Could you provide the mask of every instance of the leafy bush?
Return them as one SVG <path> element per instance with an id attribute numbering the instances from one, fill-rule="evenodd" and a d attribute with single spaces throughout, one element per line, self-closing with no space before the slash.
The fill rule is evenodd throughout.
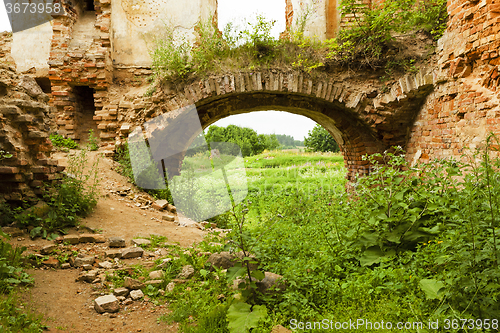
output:
<path id="1" fill-rule="evenodd" d="M 99 140 L 94 134 L 92 129 L 90 129 L 89 132 L 88 138 L 88 142 L 87 146 L 90 151 L 97 151 L 99 148 Z"/>
<path id="2" fill-rule="evenodd" d="M 24 247 L 14 247 L 5 241 L 8 236 L 0 231 L 0 331 L 8 333 L 21 332 L 42 332 L 44 327 L 41 323 L 41 319 L 28 312 L 22 311 L 18 305 L 20 303 L 14 295 L 15 287 L 33 283 L 33 279 L 22 269 L 22 253 L 27 249 Z"/>
<path id="3" fill-rule="evenodd" d="M 329 49 L 327 57 L 345 64 L 359 63 L 363 66 L 377 67 L 387 61 L 385 51 L 393 39 L 392 32 L 405 33 L 422 29 L 431 34 L 436 40 L 442 35 L 446 28 L 447 14 L 446 0 L 439 0 L 435 2 L 408 0 L 391 0 L 378 4 L 367 5 L 355 0 L 342 0 L 340 8 L 343 16 L 352 15 L 353 19 L 348 28 L 340 31 L 337 38 L 325 41 Z"/>
<path id="4" fill-rule="evenodd" d="M 50 232 L 59 231 L 64 232 L 64 228 L 76 226 L 79 217 L 86 216 L 91 212 L 97 203 L 98 193 L 97 189 L 98 181 L 97 173 L 98 159 L 88 169 L 86 165 L 87 161 L 87 151 L 83 149 L 79 151 L 74 155 L 69 157 L 67 170 L 67 175 L 56 188 L 56 195 L 47 194 L 45 199 L 48 205 L 48 209 L 43 214 L 31 212 L 28 208 L 24 214 L 18 214 L 15 219 L 19 224 L 36 226 L 31 231 L 30 235 L 33 239 L 38 236 L 53 238 L 59 236 L 56 234 L 49 235 Z"/>
<path id="5" fill-rule="evenodd" d="M 308 132 L 308 136 L 304 140 L 304 144 L 308 151 L 319 152 L 338 152 L 340 149 L 337 143 L 329 132 L 320 125 L 316 124 L 314 128 Z"/>
<path id="6" fill-rule="evenodd" d="M 61 135 L 57 134 L 50 134 L 49 138 L 54 146 L 58 148 L 76 149 L 80 147 L 78 145 L 76 142 L 69 138 L 65 138 Z"/>
<path id="7" fill-rule="evenodd" d="M 241 149 L 242 156 L 250 156 L 262 153 L 265 150 L 273 150 L 278 148 L 280 144 L 275 134 L 267 135 L 263 134 L 259 135 L 252 129 L 248 128 L 244 128 L 234 125 L 230 125 L 224 128 L 213 125 L 209 127 L 209 129 L 205 137 L 208 144 L 211 142 L 225 142 L 236 143 Z M 227 152 L 221 151 L 221 153 L 231 153 Z"/>
<path id="8" fill-rule="evenodd" d="M 12 247 L 9 243 L 5 242 L 0 238 L 0 293 L 8 293 L 13 290 L 15 285 L 32 283 L 32 281 L 27 274 L 22 271 L 21 264 L 22 259 L 21 254 L 27 249 L 24 247 Z M 0 231 L 0 237 L 6 237 L 7 236 Z"/>

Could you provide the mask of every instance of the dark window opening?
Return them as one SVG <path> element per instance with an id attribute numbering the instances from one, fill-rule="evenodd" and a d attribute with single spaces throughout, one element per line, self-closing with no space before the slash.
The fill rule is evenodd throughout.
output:
<path id="1" fill-rule="evenodd" d="M 37 83 L 41 88 L 44 93 L 49 94 L 51 93 L 51 83 L 49 79 L 47 78 L 43 78 L 35 78 L 35 80 Z"/>
<path id="2" fill-rule="evenodd" d="M 85 0 L 85 11 L 95 11 L 94 2 L 93 0 Z"/>
<path id="3" fill-rule="evenodd" d="M 95 115 L 94 93 L 94 89 L 87 86 L 73 86 L 73 92 L 75 100 L 75 113 L 76 123 L 75 134 L 77 139 L 82 143 L 87 143 L 89 135 L 89 131 L 92 130 L 95 137 L 99 137 L 99 132 L 97 126 L 97 122 L 93 118 Z"/>

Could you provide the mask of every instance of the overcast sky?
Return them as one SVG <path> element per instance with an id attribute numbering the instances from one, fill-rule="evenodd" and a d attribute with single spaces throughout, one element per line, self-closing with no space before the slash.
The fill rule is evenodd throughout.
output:
<path id="1" fill-rule="evenodd" d="M 218 126 L 226 126 L 230 124 L 253 128 L 259 134 L 285 134 L 293 136 L 297 140 L 302 140 L 314 126 L 315 122 L 305 117 L 284 112 L 268 111 L 261 111 L 227 117 L 214 124 Z M 277 38 L 280 32 L 284 31 L 285 27 L 285 0 L 218 0 L 218 15 L 219 27 L 221 31 L 228 22 L 233 22 L 238 25 L 242 26 L 245 21 L 253 21 L 257 14 L 261 14 L 269 20 L 277 20 L 272 31 L 273 36 Z M 3 4 L 3 0 L 0 0 L 0 31 L 10 31 L 10 24 Z"/>

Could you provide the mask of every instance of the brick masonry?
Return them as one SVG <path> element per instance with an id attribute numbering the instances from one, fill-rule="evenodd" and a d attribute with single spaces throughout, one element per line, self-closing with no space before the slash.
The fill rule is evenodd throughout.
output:
<path id="1" fill-rule="evenodd" d="M 464 148 L 477 148 L 482 146 L 488 134 L 492 132 L 500 136 L 500 109 L 499 105 L 500 93 L 500 59 L 499 55 L 500 43 L 500 1 L 496 0 L 473 1 L 449 0 L 448 5 L 449 20 L 447 30 L 437 46 L 439 59 L 435 73 L 439 78 L 434 86 L 434 90 L 427 98 L 414 123 L 407 146 L 408 158 L 413 161 L 428 161 L 433 158 L 458 157 L 465 152 Z"/>
<path id="2" fill-rule="evenodd" d="M 110 39 L 109 32 L 110 28 L 111 8 L 109 0 L 94 0 L 95 12 L 85 13 L 96 17 L 89 22 L 91 26 L 85 31 L 89 36 L 82 36 L 82 39 L 90 39 L 90 43 L 79 43 L 75 40 L 74 31 L 76 22 L 83 17 L 84 12 L 72 6 L 70 1 L 65 3 L 66 14 L 54 17 L 53 26 L 53 36 L 49 64 L 49 77 L 52 88 L 52 97 L 51 104 L 57 108 L 57 122 L 59 133 L 74 139 L 83 139 L 76 134 L 76 128 L 81 125 L 78 119 L 79 106 L 74 91 L 74 86 L 88 86 L 94 90 L 94 95 L 95 114 L 93 118 L 97 126 L 102 147 L 113 150 L 114 146 L 114 132 L 115 128 L 111 125 L 116 121 L 116 108 L 108 104 L 108 88 L 112 80 L 112 69 L 110 53 Z"/>
<path id="3" fill-rule="evenodd" d="M 214 75 L 183 86 L 171 87 L 161 84 L 153 96 L 146 97 L 141 93 L 128 93 L 114 88 L 119 85 L 143 87 L 152 71 L 147 68 L 117 68 L 112 65 L 110 57 L 110 25 L 111 9 L 110 0 L 94 0 L 95 17 L 92 21 L 94 32 L 89 44 L 79 43 L 74 31 L 85 17 L 80 10 L 66 3 L 67 14 L 54 17 L 52 48 L 49 61 L 52 90 L 50 102 L 55 108 L 53 113 L 60 132 L 77 139 L 78 107 L 74 87 L 83 85 L 94 89 L 95 120 L 104 151 L 111 154 L 116 144 L 121 144 L 133 127 L 162 114 L 170 112 L 191 104 L 197 105 L 203 127 L 207 127 L 218 119 L 245 111 L 262 110 L 268 107 L 305 115 L 317 121 L 334 134 L 345 156 L 349 179 L 370 171 L 367 162 L 362 160 L 363 155 L 383 151 L 397 145 L 407 148 L 409 159 L 425 161 L 436 157 L 459 156 L 465 147 L 476 147 L 482 143 L 490 131 L 500 134 L 499 108 L 500 58 L 498 52 L 500 44 L 500 19 L 499 0 L 472 1 L 450 0 L 447 7 L 450 17 L 447 30 L 437 47 L 438 59 L 437 64 L 405 76 L 382 93 L 370 88 L 369 78 L 364 82 L 351 82 L 338 72 L 322 78 L 313 78 L 302 73 L 277 69 L 260 72 L 242 72 Z M 11 38 L 5 33 L 0 41 L 0 59 L 6 63 Z M 293 17 L 292 1 L 287 1 L 287 27 L 291 24 Z M 14 179 L 21 169 L 0 169 Z M 349 24 L 344 20 L 340 25 Z M 41 168 L 36 171 L 47 171 Z"/>
<path id="4" fill-rule="evenodd" d="M 399 80 L 386 94 L 380 94 L 364 86 L 340 79 L 338 74 L 332 74 L 330 78 L 315 79 L 299 72 L 285 72 L 274 70 L 263 72 L 242 72 L 209 77 L 186 86 L 173 88 L 166 85 L 161 86 L 151 98 L 138 98 L 132 102 L 120 101 L 118 110 L 121 126 L 119 131 L 124 139 L 131 127 L 141 124 L 162 114 L 171 112 L 174 119 L 177 109 L 195 104 L 203 128 L 224 117 L 252 110 L 259 110 L 271 109 L 287 111 L 307 116 L 321 124 L 333 134 L 340 145 L 344 155 L 349 179 L 354 179 L 356 174 L 366 174 L 369 170 L 368 162 L 362 160 L 362 155 L 380 152 L 397 145 L 405 146 L 414 120 L 425 98 L 432 90 L 436 77 L 430 70 L 424 69 L 418 73 L 407 75 Z"/>
<path id="5" fill-rule="evenodd" d="M 36 199 L 37 195 L 43 194 L 45 184 L 51 184 L 62 178 L 63 167 L 58 165 L 57 160 L 51 159 L 50 154 L 53 148 L 48 136 L 51 118 L 55 110 L 47 104 L 49 98 L 41 89 L 33 78 L 23 75 L 19 76 L 13 68 L 0 62 L 0 149 L 13 154 L 12 158 L 0 160 L 0 200 L 29 200 Z"/>

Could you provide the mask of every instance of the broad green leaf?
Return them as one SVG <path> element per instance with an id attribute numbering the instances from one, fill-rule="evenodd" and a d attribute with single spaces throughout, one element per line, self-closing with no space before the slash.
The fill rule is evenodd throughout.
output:
<path id="1" fill-rule="evenodd" d="M 238 302 L 232 304 L 228 310 L 227 317 L 228 322 L 229 322 L 228 326 L 230 333 L 248 333 L 250 329 L 258 326 L 259 321 L 264 319 L 267 315 L 267 310 L 265 306 L 254 305 L 252 310 L 252 306 L 247 303 Z"/>
<path id="2" fill-rule="evenodd" d="M 210 272 L 204 269 L 200 269 L 200 275 L 204 277 L 206 277 L 209 273 Z"/>
<path id="3" fill-rule="evenodd" d="M 50 234 L 47 238 L 47 240 L 50 240 L 51 241 L 59 237 L 60 236 L 56 233 L 54 233 Z"/>
<path id="4" fill-rule="evenodd" d="M 265 278 L 265 273 L 259 270 L 253 270 L 255 271 L 251 271 L 251 276 L 256 279 L 260 281 L 261 280 Z"/>
<path id="5" fill-rule="evenodd" d="M 33 239 L 40 235 L 41 233 L 42 227 L 35 227 L 37 228 L 33 228 L 30 233 L 30 237 Z"/>
<path id="6" fill-rule="evenodd" d="M 246 268 L 244 267 L 239 266 L 236 266 L 228 268 L 227 273 L 227 278 L 229 282 L 230 282 L 246 273 Z"/>
<path id="7" fill-rule="evenodd" d="M 426 295 L 427 299 L 431 300 L 433 299 L 437 299 L 441 300 L 442 296 L 439 295 L 439 291 L 445 287 L 444 282 L 433 279 L 423 279 L 419 281 L 420 287 L 423 290 Z"/>
<path id="8" fill-rule="evenodd" d="M 372 246 L 365 250 L 363 254 L 359 259 L 362 266 L 369 266 L 371 265 L 379 262 L 380 256 L 381 258 L 384 254 L 378 246 Z"/>

